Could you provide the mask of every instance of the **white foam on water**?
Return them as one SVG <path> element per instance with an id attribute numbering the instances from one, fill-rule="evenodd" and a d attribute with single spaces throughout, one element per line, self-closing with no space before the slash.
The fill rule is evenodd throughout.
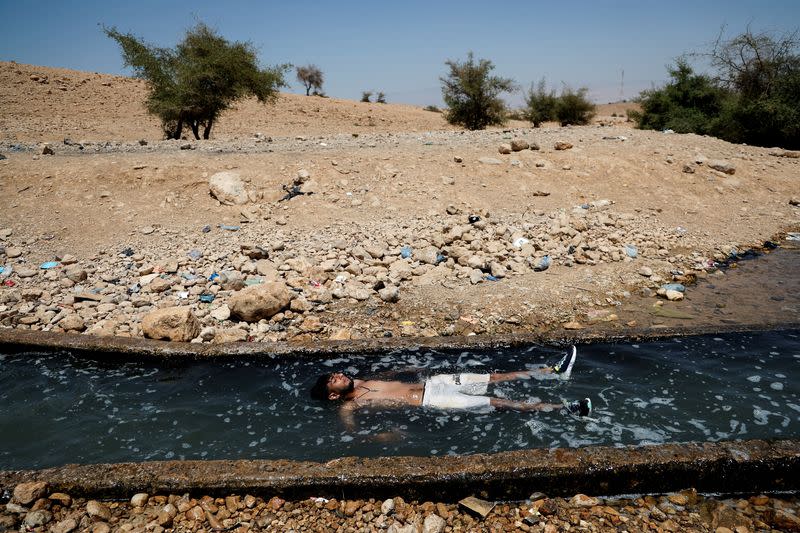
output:
<path id="1" fill-rule="evenodd" d="M 770 384 L 770 388 L 777 391 L 780 391 L 784 389 L 784 384 L 780 382 L 774 382 Z"/>
<path id="2" fill-rule="evenodd" d="M 761 380 L 761 376 L 759 375 L 755 375 L 747 377 L 747 380 L 753 383 L 759 383 Z"/>

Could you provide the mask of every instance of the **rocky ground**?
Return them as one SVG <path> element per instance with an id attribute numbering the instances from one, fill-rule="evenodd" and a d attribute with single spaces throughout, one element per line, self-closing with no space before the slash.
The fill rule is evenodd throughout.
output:
<path id="1" fill-rule="evenodd" d="M 55 533 L 69 533 L 73 531 L 109 532 L 216 531 L 297 531 L 342 532 L 385 531 L 389 533 L 413 533 L 531 531 L 553 533 L 563 531 L 656 531 L 660 532 L 709 531 L 718 533 L 764 531 L 800 531 L 799 503 L 796 497 L 759 495 L 747 498 L 723 498 L 700 495 L 691 490 L 666 495 L 622 498 L 596 498 L 580 494 L 568 499 L 535 494 L 523 502 L 469 502 L 469 510 L 466 505 L 425 502 L 405 502 L 400 496 L 380 502 L 373 499 L 343 500 L 316 498 L 288 502 L 278 497 L 264 498 L 247 495 L 231 495 L 224 498 L 137 494 L 128 501 L 103 502 L 72 497 L 63 493 L 51 493 L 44 481 L 18 485 L 11 500 L 0 508 L 0 531 L 49 531 Z"/>
<path id="2" fill-rule="evenodd" d="M 712 138 L 632 130 L 621 117 L 602 114 L 592 127 L 454 131 L 437 114 L 408 106 L 368 104 L 286 95 L 271 109 L 246 102 L 226 116 L 212 141 L 160 141 L 157 124 L 141 112 L 144 86 L 137 80 L 2 63 L 3 108 L 0 171 L 0 283 L 0 327 L 213 342 L 484 334 L 582 328 L 592 324 L 621 328 L 620 309 L 643 295 L 659 306 L 692 294 L 663 289 L 666 283 L 690 284 L 731 256 L 800 227 L 797 191 L 798 153 L 729 144 Z"/>

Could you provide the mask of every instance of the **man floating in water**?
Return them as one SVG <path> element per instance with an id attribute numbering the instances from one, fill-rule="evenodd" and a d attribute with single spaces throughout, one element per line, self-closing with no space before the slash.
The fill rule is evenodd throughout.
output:
<path id="1" fill-rule="evenodd" d="M 564 409 L 574 415 L 588 416 L 592 409 L 591 399 L 587 398 L 565 404 L 520 402 L 486 395 L 489 384 L 513 380 L 530 379 L 538 374 L 555 374 L 564 379 L 570 376 L 576 357 L 575 346 L 554 366 L 514 372 L 485 374 L 464 373 L 435 375 L 428 378 L 423 383 L 410 383 L 398 381 L 370 380 L 355 379 L 342 372 L 337 372 L 321 375 L 310 391 L 313 398 L 325 401 L 342 401 L 341 414 L 348 427 L 354 427 L 353 414 L 357 409 L 365 407 L 388 407 L 413 406 L 449 410 L 482 410 L 491 408 L 503 410 L 530 411 L 550 411 Z"/>

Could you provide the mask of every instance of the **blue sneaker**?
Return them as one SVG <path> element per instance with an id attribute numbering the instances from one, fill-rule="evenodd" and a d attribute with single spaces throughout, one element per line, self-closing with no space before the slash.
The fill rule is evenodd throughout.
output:
<path id="1" fill-rule="evenodd" d="M 571 414 L 584 417 L 590 415 L 592 411 L 592 401 L 588 398 L 584 398 L 584 399 L 571 402 L 565 406 L 568 412 Z"/>

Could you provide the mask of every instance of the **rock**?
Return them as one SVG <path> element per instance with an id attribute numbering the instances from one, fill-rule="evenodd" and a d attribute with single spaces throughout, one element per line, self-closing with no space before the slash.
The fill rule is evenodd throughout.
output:
<path id="1" fill-rule="evenodd" d="M 423 525 L 423 533 L 443 533 L 446 523 L 444 519 L 436 514 L 429 514 L 425 519 Z"/>
<path id="2" fill-rule="evenodd" d="M 320 332 L 324 329 L 324 325 L 316 315 L 311 315 L 306 317 L 300 325 L 300 330 L 306 333 L 316 333 Z"/>
<path id="3" fill-rule="evenodd" d="M 423 263 L 433 265 L 437 265 L 439 256 L 439 251 L 435 246 L 430 246 L 420 250 L 415 250 L 413 254 L 413 258 Z"/>
<path id="4" fill-rule="evenodd" d="M 52 520 L 53 516 L 51 512 L 47 510 L 42 509 L 40 510 L 32 511 L 27 514 L 24 519 L 23 524 L 28 528 L 33 528 L 40 527 L 48 523 Z"/>
<path id="5" fill-rule="evenodd" d="M 599 505 L 599 499 L 591 497 L 579 493 L 574 496 L 570 501 L 570 505 L 577 507 L 593 507 Z"/>
<path id="6" fill-rule="evenodd" d="M 85 330 L 86 326 L 84 320 L 78 314 L 74 313 L 68 314 L 58 322 L 59 327 L 60 327 L 66 331 L 76 331 L 80 332 Z"/>
<path id="7" fill-rule="evenodd" d="M 55 153 L 53 149 L 48 144 L 44 144 L 42 148 L 41 154 L 44 155 L 54 155 Z"/>
<path id="8" fill-rule="evenodd" d="M 555 150 L 567 150 L 573 148 L 573 145 L 567 142 L 559 141 L 557 142 L 556 142 L 554 146 Z"/>
<path id="9" fill-rule="evenodd" d="M 269 282 L 263 284 L 247 287 L 236 293 L 229 299 L 228 304 L 231 313 L 231 317 L 248 322 L 254 322 L 271 317 L 288 306 L 292 300 L 292 295 L 286 285 L 282 282 Z"/>
<path id="10" fill-rule="evenodd" d="M 64 273 L 66 277 L 75 283 L 80 283 L 86 280 L 88 276 L 86 270 L 76 266 L 72 266 L 65 269 Z"/>
<path id="11" fill-rule="evenodd" d="M 713 169 L 722 172 L 726 174 L 731 175 L 735 174 L 735 166 L 729 162 L 724 160 L 713 160 L 708 162 L 708 166 Z"/>
<path id="12" fill-rule="evenodd" d="M 478 161 L 483 164 L 492 165 L 501 165 L 502 161 L 498 159 L 489 157 L 480 157 Z"/>
<path id="13" fill-rule="evenodd" d="M 161 293 L 166 291 L 170 289 L 173 283 L 168 279 L 158 276 L 153 279 L 147 286 L 149 291 L 156 293 Z"/>
<path id="14" fill-rule="evenodd" d="M 234 291 L 238 291 L 245 287 L 244 279 L 240 271 L 227 271 L 220 273 L 217 281 L 223 290 Z"/>
<path id="15" fill-rule="evenodd" d="M 509 154 L 512 152 L 512 148 L 510 144 L 504 143 L 503 143 L 499 145 L 498 150 L 500 154 Z"/>
<path id="16" fill-rule="evenodd" d="M 256 262 L 256 272 L 260 275 L 264 277 L 269 281 L 277 281 L 281 278 L 274 263 L 267 259 L 261 259 Z"/>
<path id="17" fill-rule="evenodd" d="M 800 198 L 796 197 L 792 197 L 789 201 L 789 204 L 793 206 L 800 206 Z"/>
<path id="18" fill-rule="evenodd" d="M 712 530 L 721 527 L 726 527 L 733 530 L 738 526 L 750 527 L 750 520 L 735 510 L 723 504 L 720 504 L 712 513 Z"/>
<path id="19" fill-rule="evenodd" d="M 229 307 L 225 304 L 224 304 L 216 308 L 210 312 L 210 316 L 218 321 L 222 321 L 230 319 L 231 313 Z"/>
<path id="20" fill-rule="evenodd" d="M 68 494 L 57 492 L 59 493 L 54 493 L 49 496 L 48 499 L 57 502 L 61 505 L 66 507 L 72 504 L 72 498 Z"/>
<path id="21" fill-rule="evenodd" d="M 524 150 L 529 149 L 531 145 L 527 141 L 520 139 L 515 139 L 511 141 L 510 148 L 511 146 L 512 151 L 516 152 Z"/>
<path id="22" fill-rule="evenodd" d="M 37 500 L 46 496 L 49 487 L 47 482 L 39 481 L 34 482 L 20 483 L 14 488 L 13 495 L 14 502 L 24 505 L 28 505 Z"/>
<path id="23" fill-rule="evenodd" d="M 772 527 L 780 531 L 792 531 L 796 532 L 800 531 L 800 518 L 796 515 L 780 509 L 773 510 L 769 509 L 765 514 L 765 521 Z"/>
<path id="24" fill-rule="evenodd" d="M 100 519 L 98 520 L 106 521 L 110 520 L 112 515 L 110 509 L 106 505 L 95 500 L 89 500 L 86 505 L 86 512 L 90 517 Z"/>
<path id="25" fill-rule="evenodd" d="M 454 185 L 455 183 L 455 178 L 450 176 L 444 176 L 440 179 L 444 185 Z"/>
<path id="26" fill-rule="evenodd" d="M 331 340 L 350 340 L 352 337 L 352 330 L 348 328 L 336 328 L 333 332 L 328 338 Z"/>
<path id="27" fill-rule="evenodd" d="M 200 331 L 200 324 L 189 306 L 181 306 L 158 309 L 147 314 L 142 321 L 142 331 L 146 338 L 179 342 L 187 342 L 196 337 Z"/>
<path id="28" fill-rule="evenodd" d="M 453 160 L 454 160 L 455 163 L 461 163 L 463 162 L 463 158 L 459 156 L 454 156 Z"/>
<path id="29" fill-rule="evenodd" d="M 145 226 L 140 229 L 141 234 L 147 235 L 152 234 L 155 230 L 156 229 L 152 226 Z"/>
<path id="30" fill-rule="evenodd" d="M 70 533 L 77 529 L 78 525 L 77 521 L 72 518 L 68 518 L 61 521 L 52 526 L 50 530 L 53 533 Z"/>
<path id="31" fill-rule="evenodd" d="M 17 258 L 21 256 L 23 252 L 20 248 L 14 247 L 10 247 L 6 248 L 5 253 L 8 258 Z"/>
<path id="32" fill-rule="evenodd" d="M 21 278 L 29 278 L 37 276 L 38 271 L 34 269 L 25 267 L 18 267 L 16 270 L 17 276 Z"/>
<path id="33" fill-rule="evenodd" d="M 150 496 L 146 493 L 137 493 L 131 498 L 130 503 L 135 507 L 145 507 L 148 502 Z"/>
<path id="34" fill-rule="evenodd" d="M 670 301 L 679 301 L 684 299 L 684 293 L 676 290 L 668 289 L 665 292 L 665 297 Z"/>
<path id="35" fill-rule="evenodd" d="M 384 302 L 391 303 L 396 303 L 399 299 L 399 288 L 395 286 L 391 285 L 383 288 L 378 291 L 379 296 Z"/>
<path id="36" fill-rule="evenodd" d="M 248 339 L 248 332 L 240 328 L 228 328 L 221 330 L 217 330 L 213 338 L 214 344 L 239 342 L 246 342 Z"/>
<path id="37" fill-rule="evenodd" d="M 695 170 L 693 166 L 689 164 L 684 164 L 682 168 L 682 171 L 685 173 L 691 174 L 695 173 Z"/>
<path id="38" fill-rule="evenodd" d="M 211 195 L 223 204 L 230 205 L 239 205 L 246 204 L 249 200 L 249 196 L 243 181 L 238 173 L 230 171 L 223 171 L 212 175 L 209 179 L 209 187 Z"/>
<path id="39" fill-rule="evenodd" d="M 162 510 L 158 515 L 156 520 L 159 526 L 163 528 L 170 528 L 173 523 L 174 516 L 167 512 Z"/>
<path id="40" fill-rule="evenodd" d="M 646 277 L 650 277 L 653 276 L 653 271 L 650 267 L 644 266 L 639 269 L 638 273 L 642 276 Z"/>
<path id="41" fill-rule="evenodd" d="M 381 513 L 385 515 L 389 515 L 393 513 L 395 509 L 395 504 L 394 499 L 391 498 L 384 501 L 381 505 Z"/>
<path id="42" fill-rule="evenodd" d="M 569 321 L 571 322 L 564 323 L 562 327 L 567 330 L 578 330 L 583 329 L 583 327 L 579 322 L 575 321 Z"/>
<path id="43" fill-rule="evenodd" d="M 458 505 L 484 518 L 493 510 L 496 504 L 494 503 L 471 496 L 469 496 L 459 501 Z"/>

